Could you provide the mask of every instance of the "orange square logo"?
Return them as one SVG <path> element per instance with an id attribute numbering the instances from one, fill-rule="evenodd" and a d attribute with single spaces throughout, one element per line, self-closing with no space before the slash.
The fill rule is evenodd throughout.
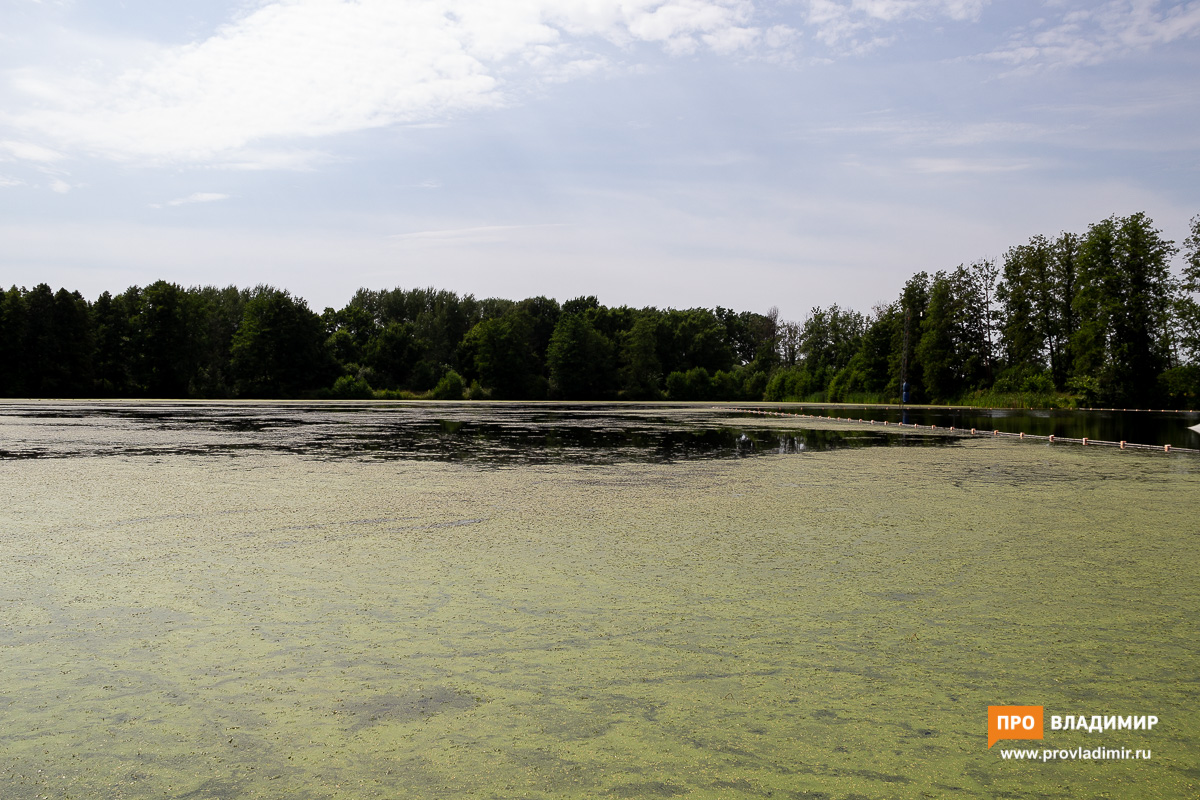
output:
<path id="1" fill-rule="evenodd" d="M 988 746 L 989 750 L 1000 739 L 1043 740 L 1043 706 L 988 706 Z"/>

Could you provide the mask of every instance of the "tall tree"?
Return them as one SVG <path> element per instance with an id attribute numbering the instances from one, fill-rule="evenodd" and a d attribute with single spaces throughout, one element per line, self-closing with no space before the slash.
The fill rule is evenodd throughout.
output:
<path id="1" fill-rule="evenodd" d="M 827 309 L 813 308 L 802 327 L 800 337 L 800 352 L 806 368 L 823 384 L 835 373 L 847 365 L 855 352 L 859 349 L 866 322 L 862 314 L 852 310 L 841 308 L 835 304 Z"/>
<path id="2" fill-rule="evenodd" d="M 620 375 L 622 396 L 626 399 L 660 399 L 663 380 L 662 365 L 658 355 L 658 346 L 660 313 L 655 309 L 644 309 L 637 317 L 631 328 L 625 332 L 622 338 Z"/>
<path id="3" fill-rule="evenodd" d="M 295 397 L 306 391 L 327 385 L 330 378 L 330 366 L 324 346 L 325 335 L 321 318 L 311 311 L 304 300 L 292 297 L 289 292 L 266 286 L 258 286 L 245 305 L 242 322 L 231 344 L 231 363 L 239 394 L 251 397 Z"/>
<path id="4" fill-rule="evenodd" d="M 472 365 L 467 375 L 476 379 L 498 399 L 538 399 L 539 394 L 544 395 L 544 387 L 539 386 L 538 360 L 533 350 L 533 324 L 528 315 L 518 311 L 488 318 L 475 325 L 462 340 L 463 357 Z"/>
<path id="5" fill-rule="evenodd" d="M 95 393 L 103 397 L 122 397 L 132 393 L 132 374 L 131 328 L 130 323 L 131 311 L 126 304 L 124 295 L 113 296 L 107 291 L 101 294 L 91 309 L 92 319 L 91 324 L 95 342 L 95 359 L 93 370 Z"/>
<path id="6" fill-rule="evenodd" d="M 1183 253 L 1184 257 L 1182 289 L 1178 300 L 1177 311 L 1182 345 L 1186 359 L 1192 364 L 1200 366 L 1200 215 L 1192 218 L 1189 236 L 1184 241 Z"/>
<path id="7" fill-rule="evenodd" d="M 930 276 L 922 270 L 912 276 L 906 283 L 897 302 L 897 323 L 892 332 L 891 361 L 889 370 L 894 382 L 889 384 L 888 394 L 893 397 L 901 397 L 904 383 L 909 383 L 911 400 L 918 401 L 924 398 L 923 372 L 917 351 L 917 346 L 922 334 L 922 325 L 930 299 Z"/>
<path id="8" fill-rule="evenodd" d="M 365 356 L 380 328 L 380 322 L 366 300 L 369 296 L 361 289 L 347 306 L 337 311 L 327 310 L 322 318 L 329 336 L 329 344 L 339 361 L 345 364 L 361 364 Z"/>
<path id="9" fill-rule="evenodd" d="M 25 292 L 14 285 L 0 297 L 0 391 L 4 396 L 15 397 L 28 396 L 28 364 L 25 344 L 29 322 L 29 313 L 25 297 Z"/>
<path id="10" fill-rule="evenodd" d="M 198 361 L 192 383 L 192 394 L 204 397 L 231 397 L 234 390 L 234 380 L 231 369 L 231 350 L 233 338 L 243 319 L 245 305 L 250 296 L 250 292 L 231 285 L 222 288 L 207 286 L 189 290 L 189 294 L 193 297 L 200 319 L 198 327 Z"/>
<path id="11" fill-rule="evenodd" d="M 611 341 L 597 330 L 583 313 L 567 313 L 562 315 L 551 336 L 546 355 L 552 396 L 567 399 L 598 399 L 608 393 L 613 385 L 613 346 Z"/>
<path id="12" fill-rule="evenodd" d="M 55 361 L 45 366 L 46 386 L 54 396 L 90 396 L 92 392 L 92 375 L 94 348 L 89 304 L 78 291 L 70 292 L 61 287 L 54 297 L 51 334 L 54 341 Z"/>
<path id="13" fill-rule="evenodd" d="M 374 372 L 379 382 L 379 386 L 392 389 L 410 386 L 411 373 L 427 344 L 417 338 L 415 325 L 410 322 L 392 321 L 372 339 L 365 357 L 365 362 Z"/>
<path id="14" fill-rule="evenodd" d="M 193 300 L 179 285 L 163 281 L 158 281 L 140 290 L 134 286 L 125 293 L 127 303 L 131 302 L 131 324 L 133 363 L 133 378 L 138 392 L 151 397 L 187 397 L 198 358 L 198 318 Z"/>
<path id="15" fill-rule="evenodd" d="M 950 277 L 940 270 L 933 277 L 926 314 L 920 326 L 920 336 L 916 351 L 922 366 L 923 387 L 932 400 L 946 400 L 959 394 L 962 387 L 957 370 L 955 347 L 961 309 Z"/>
<path id="16" fill-rule="evenodd" d="M 685 372 L 696 367 L 702 367 L 710 373 L 728 369 L 732 366 L 734 358 L 733 350 L 725 336 L 725 327 L 713 312 L 706 309 L 670 310 L 666 311 L 659 330 L 667 339 L 666 346 L 660 349 L 659 354 L 665 374 L 676 371 Z"/>
<path id="17" fill-rule="evenodd" d="M 998 270 L 993 261 L 980 260 L 967 267 L 960 266 L 952 273 L 951 278 L 960 307 L 960 317 L 956 344 L 960 359 L 959 372 L 965 389 L 991 383 L 993 376 L 993 332 L 996 321 L 993 305 Z"/>
<path id="18" fill-rule="evenodd" d="M 794 321 L 779 322 L 777 344 L 777 360 L 780 366 L 788 368 L 797 366 L 801 358 L 801 342 L 802 326 Z"/>
<path id="19" fill-rule="evenodd" d="M 725 337 L 733 351 L 735 365 L 756 364 L 758 368 L 769 370 L 778 362 L 777 344 L 778 326 L 778 307 L 773 307 L 764 315 L 751 312 L 736 312 L 730 309 L 718 307 L 713 312 L 725 327 Z"/>
<path id="20" fill-rule="evenodd" d="M 921 324 L 921 336 L 915 353 L 921 363 L 924 388 L 931 399 L 951 401 L 966 391 L 986 383 L 990 370 L 989 321 L 990 311 L 986 299 L 989 270 L 985 267 L 959 267 L 951 273 L 938 272 L 932 281 L 926 314 Z"/>
<path id="21" fill-rule="evenodd" d="M 1069 371 L 1069 339 L 1075 327 L 1071 303 L 1074 286 L 1074 235 L 1064 234 L 1054 243 L 1041 236 L 1034 236 L 1028 244 L 1010 248 L 1004 256 L 1003 280 L 996 292 L 1003 308 L 1001 332 L 1006 366 L 1027 372 L 1049 370 L 1056 385 L 1064 385 Z"/>
<path id="22" fill-rule="evenodd" d="M 900 307 L 897 303 L 884 304 L 880 303 L 873 309 L 861 350 L 864 388 L 872 393 L 885 393 L 891 378 L 889 367 L 891 359 L 891 347 L 899 327 L 902 323 Z"/>
<path id="23" fill-rule="evenodd" d="M 1053 380 L 1057 386 L 1064 386 L 1073 370 L 1074 356 L 1071 343 L 1079 326 L 1079 316 L 1074 305 L 1077 283 L 1077 261 L 1080 239 L 1079 235 L 1064 231 L 1052 245 L 1052 283 L 1055 296 L 1055 310 L 1053 316 L 1057 323 L 1054 333 L 1056 358 L 1051 361 Z"/>
<path id="24" fill-rule="evenodd" d="M 1052 299 L 1053 291 L 1049 284 L 1051 256 L 1049 242 L 1041 235 L 1033 237 L 1028 244 L 1012 247 L 1005 253 L 1003 261 L 1003 279 L 998 288 L 998 296 L 1003 308 L 1002 338 L 1006 365 L 1010 367 L 1040 370 L 1045 367 L 1045 349 L 1049 336 L 1046 304 Z"/>
<path id="25" fill-rule="evenodd" d="M 1141 212 L 1125 218 L 1112 217 L 1091 226 L 1081 244 L 1077 260 L 1078 290 L 1073 303 L 1080 322 L 1073 341 L 1076 374 L 1092 380 L 1101 399 L 1118 404 L 1140 405 L 1154 395 L 1157 376 L 1171 365 L 1172 338 L 1171 311 L 1176 305 L 1177 286 L 1169 270 L 1169 260 L 1176 250 L 1172 241 L 1164 239 L 1149 219 Z"/>
<path id="26" fill-rule="evenodd" d="M 545 367 L 547 351 L 552 337 L 562 316 L 561 308 L 556 300 L 541 295 L 520 301 L 517 305 L 517 309 L 528 316 L 531 322 L 531 345 L 540 367 Z"/>
<path id="27" fill-rule="evenodd" d="M 42 283 L 36 286 L 25 295 L 27 319 L 22 347 L 22 355 L 24 363 L 25 388 L 29 397 L 52 397 L 58 395 L 57 364 L 59 357 L 59 341 L 54 329 L 54 294 L 47 284 Z"/>

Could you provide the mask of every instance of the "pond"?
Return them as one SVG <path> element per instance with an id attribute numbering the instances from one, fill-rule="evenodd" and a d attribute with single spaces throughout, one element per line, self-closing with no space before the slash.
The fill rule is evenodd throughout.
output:
<path id="1" fill-rule="evenodd" d="M 133 798 L 658 797 L 1182 797 L 1196 794 L 1199 584 L 1200 459 L 1188 456 L 874 431 L 834 422 L 744 417 L 698 407 L 406 406 L 267 404 L 58 404 L 0 405 L 0 549 L 6 564 L 0 595 L 1 798 Z M 1153 759 L 1014 763 L 986 744 L 988 705 L 1045 705 L 1048 731 L 1038 748 L 1151 748 Z M 1153 731 L 1049 731 L 1050 714 L 1157 715 Z"/>

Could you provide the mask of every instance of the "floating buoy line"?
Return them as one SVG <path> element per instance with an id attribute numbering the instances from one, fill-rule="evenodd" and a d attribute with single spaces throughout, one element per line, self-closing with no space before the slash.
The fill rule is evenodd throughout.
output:
<path id="1" fill-rule="evenodd" d="M 841 417 L 786 412 L 752 408 L 723 407 L 713 406 L 713 410 L 788 418 L 799 418 L 885 427 L 896 427 L 908 430 L 913 429 L 965 437 L 1009 438 L 1025 441 L 1043 441 L 1051 444 L 1064 443 L 1085 446 L 1115 447 L 1125 450 L 1144 450 L 1171 453 L 1183 453 L 1200 454 L 1200 449 L 1160 445 L 1141 444 L 1124 441 L 1109 441 L 1086 438 L 1075 438 L 1052 435 L 1044 436 L 1021 432 L 1015 433 L 996 430 L 983 430 L 899 422 L 892 422 L 861 418 Z"/>

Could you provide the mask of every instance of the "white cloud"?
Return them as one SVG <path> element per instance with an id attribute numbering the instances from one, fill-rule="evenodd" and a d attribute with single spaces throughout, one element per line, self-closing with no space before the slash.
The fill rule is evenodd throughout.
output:
<path id="1" fill-rule="evenodd" d="M 443 242 L 485 241 L 490 242 L 503 241 L 507 233 L 532 229 L 563 227 L 559 222 L 527 225 L 500 225 L 480 226 L 465 228 L 439 229 L 389 235 L 387 239 L 399 242 L 414 242 L 421 241 L 438 243 Z"/>
<path id="2" fill-rule="evenodd" d="M 988 174 L 1021 171 L 1029 169 L 1033 166 L 1029 162 L 998 159 L 978 159 L 938 157 L 910 158 L 907 163 L 909 169 L 915 172 L 934 174 Z"/>
<path id="3" fill-rule="evenodd" d="M 771 27 L 766 30 L 764 35 L 767 46 L 773 49 L 777 49 L 786 47 L 798 38 L 799 32 L 790 26 L 782 24 L 778 24 Z"/>
<path id="4" fill-rule="evenodd" d="M 725 29 L 715 33 L 706 34 L 700 38 L 716 53 L 726 54 L 751 48 L 761 36 L 761 32 L 756 28 L 734 27 Z"/>
<path id="5" fill-rule="evenodd" d="M 818 40 L 835 51 L 850 53 L 863 53 L 888 43 L 893 36 L 882 33 L 883 27 L 910 19 L 923 20 L 946 18 L 955 21 L 978 21 L 984 7 L 989 4 L 990 0 L 807 0 L 807 21 Z"/>
<path id="6" fill-rule="evenodd" d="M 1115 0 L 1101 4 L 1072 5 L 1052 24 L 1038 20 L 1014 36 L 1006 46 L 988 54 L 987 58 L 1009 64 L 1024 72 L 1044 67 L 1093 65 L 1129 54 L 1200 35 L 1200 0 L 1180 3 L 1164 3 L 1157 0 Z"/>
<path id="7" fill-rule="evenodd" d="M 20 186 L 24 185 L 24 181 L 1 174 L 0 175 L 0 188 L 6 188 Z"/>
<path id="8" fill-rule="evenodd" d="M 49 188 L 54 192 L 60 194 L 66 194 L 70 192 L 73 187 L 65 181 L 61 179 L 55 179 L 49 184 Z"/>
<path id="9" fill-rule="evenodd" d="M 187 196 L 174 199 L 162 204 L 153 204 L 152 207 L 156 208 L 160 208 L 164 206 L 173 207 L 187 204 L 216 202 L 228 199 L 230 195 L 221 193 L 201 192 L 197 192 Z"/>
<path id="10" fill-rule="evenodd" d="M 12 75 L 12 82 L 31 102 L 7 117 L 30 138 L 52 142 L 58 148 L 132 162 L 288 166 L 276 153 L 285 142 L 400 124 L 425 123 L 508 102 L 523 80 L 565 80 L 603 68 L 607 62 L 594 51 L 597 44 L 628 48 L 640 42 L 656 43 L 671 54 L 706 48 L 723 55 L 755 46 L 763 34 L 751 24 L 755 9 L 746 0 L 423 0 L 275 0 L 218 29 L 210 38 L 183 46 L 157 48 L 128 65 L 92 59 L 69 74 L 24 69 Z M 30 144 L 22 157 L 37 160 L 57 151 Z"/>
<path id="11" fill-rule="evenodd" d="M 875 149 L 881 142 L 888 150 L 937 147 L 946 148 L 962 148 L 983 147 L 992 150 L 999 146 L 1033 144 L 1059 141 L 1066 135 L 1074 136 L 1073 141 L 1078 142 L 1079 127 L 1059 118 L 1053 126 L 1021 121 L 983 121 L 953 122 L 925 116 L 910 116 L 888 112 L 873 115 L 870 119 L 849 124 L 812 128 L 800 134 L 803 139 L 814 141 L 826 141 L 844 140 L 852 137 L 874 143 L 867 146 Z"/>
<path id="12" fill-rule="evenodd" d="M 8 158 L 0 156 L 3 160 L 15 159 L 25 161 L 31 161 L 45 164 L 59 161 L 64 158 L 63 154 L 49 148 L 28 142 L 10 141 L 0 141 L 0 153 L 8 153 Z"/>

